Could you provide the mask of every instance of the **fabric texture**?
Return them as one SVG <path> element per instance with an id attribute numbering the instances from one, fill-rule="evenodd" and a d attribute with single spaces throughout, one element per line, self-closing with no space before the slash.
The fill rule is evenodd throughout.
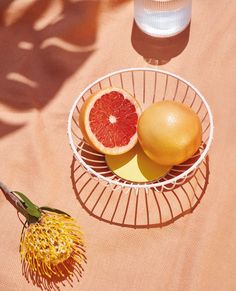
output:
<path id="1" fill-rule="evenodd" d="M 0 87 L 0 133 L 1 179 L 10 189 L 25 192 L 37 205 L 47 205 L 61 209 L 75 217 L 85 233 L 87 263 L 81 278 L 70 283 L 66 281 L 42 288 L 44 290 L 54 290 L 113 291 L 230 291 L 236 289 L 236 219 L 235 202 L 236 128 L 235 115 L 236 97 L 235 16 L 236 2 L 232 0 L 226 1 L 194 0 L 191 27 L 173 42 L 163 39 L 155 51 L 155 43 L 138 32 L 133 22 L 133 1 L 89 1 L 49 0 L 11 1 L 3 0 L 0 4 L 1 17 L 0 38 Z M 107 73 L 126 67 L 158 67 L 177 74 L 194 84 L 205 96 L 213 112 L 215 129 L 213 143 L 209 155 L 209 181 L 203 198 L 192 214 L 187 215 L 162 228 L 140 229 L 127 228 L 114 225 L 96 219 L 85 210 L 80 203 L 73 187 L 73 158 L 66 134 L 68 113 L 76 97 L 88 84 Z M 15 291 L 39 290 L 40 286 L 31 281 L 28 282 L 22 272 L 18 248 L 22 226 L 13 207 L 0 195 L 0 230 L 1 249 L 0 290 Z M 84 181 L 81 177 L 79 187 L 83 186 Z"/>

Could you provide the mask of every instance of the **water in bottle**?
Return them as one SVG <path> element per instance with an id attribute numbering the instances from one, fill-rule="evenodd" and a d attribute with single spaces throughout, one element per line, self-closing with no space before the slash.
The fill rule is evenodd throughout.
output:
<path id="1" fill-rule="evenodd" d="M 189 23 L 191 18 L 191 0 L 134 0 L 134 12 L 135 20 L 139 28 L 147 34 L 156 37 L 168 37 L 173 36 L 177 34 L 185 29 Z"/>

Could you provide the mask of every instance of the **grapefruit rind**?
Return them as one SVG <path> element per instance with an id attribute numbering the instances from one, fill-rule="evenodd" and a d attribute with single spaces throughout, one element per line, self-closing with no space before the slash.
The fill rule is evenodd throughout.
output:
<path id="1" fill-rule="evenodd" d="M 153 104 L 144 111 L 139 118 L 138 127 L 138 139 L 144 151 L 149 158 L 162 165 L 177 165 L 189 159 L 196 153 L 202 142 L 202 131 L 201 122 L 197 114 L 188 106 L 179 102 L 171 100 L 163 100 L 165 101 L 160 101 Z"/>
<path id="2" fill-rule="evenodd" d="M 134 97 L 129 93 L 125 90 L 117 87 L 109 87 L 92 94 L 85 102 L 82 107 L 80 112 L 79 121 L 81 131 L 85 139 L 89 144 L 91 146 L 97 151 L 104 154 L 113 155 L 118 155 L 127 152 L 135 146 L 138 140 L 137 132 L 131 137 L 129 143 L 124 146 L 117 146 L 110 148 L 105 146 L 97 139 L 95 135 L 92 131 L 90 127 L 89 116 L 90 112 L 94 105 L 96 101 L 104 95 L 109 93 L 113 91 L 116 91 L 122 94 L 124 98 L 129 100 L 135 107 L 138 118 L 141 114 L 141 107 L 135 97 Z"/>

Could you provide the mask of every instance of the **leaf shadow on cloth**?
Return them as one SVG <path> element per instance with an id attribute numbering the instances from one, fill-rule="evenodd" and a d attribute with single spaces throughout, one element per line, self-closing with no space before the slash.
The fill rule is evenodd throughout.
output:
<path id="1" fill-rule="evenodd" d="M 5 122 L 0 119 L 0 138 L 4 136 L 14 132 L 23 127 L 23 124 L 11 124 L 7 122 Z"/>
<path id="2" fill-rule="evenodd" d="M 34 109 L 41 111 L 56 95 L 64 84 L 75 72 L 80 67 L 81 67 L 96 49 L 96 41 L 98 25 L 99 5 L 99 1 L 80 1 L 78 2 L 66 0 L 59 1 L 47 0 L 32 0 L 30 1 L 1 1 L 0 8 L 0 39 L 1 43 L 0 52 L 0 61 L 1 65 L 0 78 L 1 93 L 0 94 L 0 103 L 5 106 L 10 108 L 11 111 L 24 112 Z M 2 136 L 18 129 L 21 126 L 8 124 L 3 121 L 1 125 L 1 132 Z"/>

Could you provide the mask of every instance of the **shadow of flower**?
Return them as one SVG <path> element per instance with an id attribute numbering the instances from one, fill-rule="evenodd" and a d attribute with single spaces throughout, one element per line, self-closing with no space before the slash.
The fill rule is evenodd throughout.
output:
<path id="1" fill-rule="evenodd" d="M 78 283 L 82 277 L 84 269 L 82 265 L 78 264 L 77 263 L 76 265 L 74 260 L 68 259 L 65 263 L 64 261 L 65 266 L 61 265 L 58 266 L 59 271 L 60 269 L 62 270 L 64 275 L 53 275 L 50 279 L 46 276 L 41 275 L 37 272 L 33 272 L 32 269 L 31 271 L 25 262 L 22 263 L 22 273 L 25 277 L 29 283 L 31 282 L 36 286 L 43 290 L 49 291 L 60 290 L 60 287 L 68 285 L 73 286 L 75 279 Z M 86 256 L 85 258 L 85 263 L 86 261 Z M 57 273 L 60 274 L 59 272 Z"/>

